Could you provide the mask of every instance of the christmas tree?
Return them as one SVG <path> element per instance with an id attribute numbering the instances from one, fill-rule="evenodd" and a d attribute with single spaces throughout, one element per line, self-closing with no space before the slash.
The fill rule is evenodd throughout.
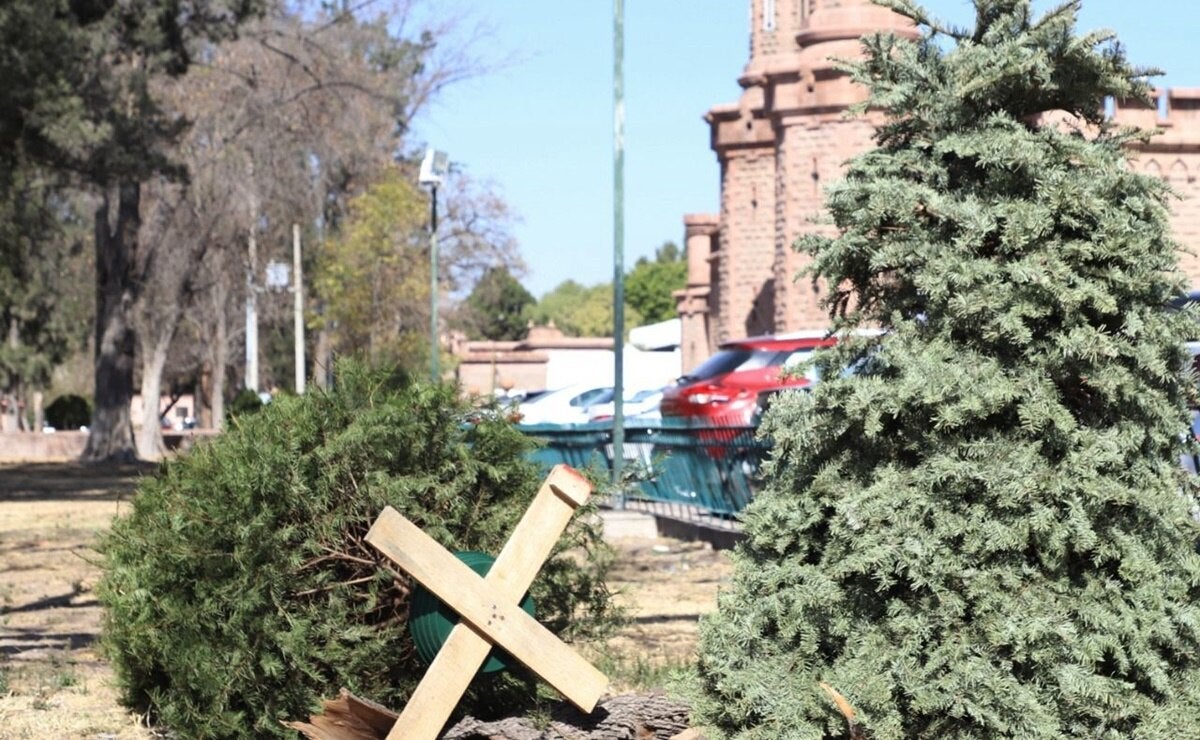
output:
<path id="1" fill-rule="evenodd" d="M 802 239 L 797 246 L 812 255 L 811 276 L 827 285 L 833 327 L 848 338 L 818 361 L 828 381 L 774 405 L 765 428 L 776 444 L 765 491 L 747 512 L 734 580 L 702 631 L 698 712 L 702 720 L 736 737 L 1176 738 L 1200 732 L 1200 570 L 1195 485 L 1178 466 L 1194 385 L 1183 344 L 1194 318 L 1163 308 L 1183 288 L 1168 227 L 1168 186 L 1127 166 L 1127 144 L 1145 133 L 1116 128 L 1104 119 L 1104 99 L 1148 98 L 1147 71 L 1132 68 L 1111 33 L 1076 34 L 1077 1 L 1035 18 L 1028 0 L 976 0 L 974 29 L 947 28 L 910 1 L 881 2 L 916 21 L 923 33 L 915 42 L 880 34 L 864 39 L 864 58 L 846 67 L 870 92 L 868 106 L 884 113 L 875 149 L 857 157 L 827 199 L 838 237 Z M 838 710 L 835 695 L 855 710 L 852 724 Z"/>

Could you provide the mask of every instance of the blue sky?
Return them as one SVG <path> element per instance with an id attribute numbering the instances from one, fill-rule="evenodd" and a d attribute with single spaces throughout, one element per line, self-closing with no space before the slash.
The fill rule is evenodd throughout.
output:
<path id="1" fill-rule="evenodd" d="M 612 0 L 427 0 L 429 11 L 466 17 L 465 27 L 481 25 L 490 30 L 475 52 L 487 59 L 511 59 L 499 69 L 449 88 L 415 123 L 416 136 L 445 151 L 474 177 L 491 181 L 521 220 L 513 228 L 528 268 L 521 281 L 538 298 L 568 278 L 590 285 L 611 280 L 613 273 Z M 702 116 L 712 105 L 736 101 L 740 90 L 735 82 L 748 58 L 748 0 L 625 0 L 625 87 L 626 109 L 625 198 L 625 268 L 666 241 L 682 242 L 682 215 L 692 212 L 717 212 L 719 195 L 718 168 Z M 1166 69 L 1161 85 L 1200 88 L 1200 9 L 1182 0 L 1084 0 L 1080 29 L 1109 28 L 1116 30 L 1134 64 Z M 939 17 L 965 25 L 973 19 L 970 0 L 928 0 L 923 4 Z M 1035 7 L 1043 11 L 1057 3 L 1035 0 Z"/>

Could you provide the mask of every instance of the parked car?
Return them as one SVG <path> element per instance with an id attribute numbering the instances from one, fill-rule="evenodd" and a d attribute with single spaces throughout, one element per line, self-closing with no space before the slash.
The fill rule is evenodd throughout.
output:
<path id="1" fill-rule="evenodd" d="M 622 409 L 624 420 L 655 420 L 661 418 L 659 407 L 663 396 L 664 388 L 656 388 L 631 391 L 626 390 Z M 595 422 L 612 420 L 615 413 L 615 399 L 588 407 L 587 413 L 589 420 Z"/>
<path id="2" fill-rule="evenodd" d="M 536 399 L 519 404 L 518 411 L 521 424 L 569 424 L 584 423 L 588 421 L 587 408 L 593 405 L 610 401 L 613 396 L 613 389 L 610 385 L 594 384 L 575 384 L 539 395 Z"/>
<path id="3" fill-rule="evenodd" d="M 723 343 L 715 354 L 665 389 L 660 406 L 663 419 L 676 418 L 709 423 L 715 426 L 750 426 L 756 423 L 763 401 L 782 390 L 804 387 L 817 380 L 813 372 L 796 376 L 791 371 L 809 359 L 815 349 L 835 345 L 836 339 L 820 336 L 781 336 L 754 337 Z"/>

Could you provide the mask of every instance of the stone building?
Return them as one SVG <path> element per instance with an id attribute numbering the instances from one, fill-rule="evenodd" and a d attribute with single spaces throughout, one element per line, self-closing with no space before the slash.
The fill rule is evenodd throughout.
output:
<path id="1" fill-rule="evenodd" d="M 865 99 L 866 91 L 835 69 L 832 59 L 859 56 L 861 35 L 882 29 L 915 38 L 916 30 L 903 18 L 866 0 L 750 0 L 750 58 L 738 80 L 743 91 L 737 103 L 716 106 L 704 116 L 711 129 L 711 144 L 720 165 L 721 201 L 718 214 L 691 214 L 684 217 L 688 286 L 675 294 L 683 326 L 682 345 L 685 371 L 705 359 L 720 342 L 739 337 L 824 328 L 828 318 L 819 306 L 820 287 L 794 277 L 808 260 L 791 248 L 800 234 L 831 229 L 820 223 L 825 187 L 839 178 L 848 159 L 870 146 L 877 114 L 846 118 L 846 108 Z M 1200 88 L 1158 92 L 1157 107 L 1114 105 L 1113 114 L 1119 122 L 1162 130 L 1162 134 L 1134 153 L 1132 167 L 1168 179 L 1181 197 L 1172 210 L 1175 237 L 1184 247 L 1180 260 L 1193 285 L 1200 284 Z"/>

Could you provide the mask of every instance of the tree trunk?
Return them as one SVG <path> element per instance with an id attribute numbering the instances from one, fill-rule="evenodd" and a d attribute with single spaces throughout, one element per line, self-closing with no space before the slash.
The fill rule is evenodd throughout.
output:
<path id="1" fill-rule="evenodd" d="M 229 359 L 228 336 L 228 315 L 226 309 L 226 292 L 223 287 L 216 294 L 216 319 L 215 336 L 213 344 L 213 369 L 211 381 L 212 394 L 210 399 L 213 429 L 220 430 L 224 428 L 224 398 Z"/>
<path id="2" fill-rule="evenodd" d="M 174 334 L 174 329 L 158 333 L 152 347 L 143 350 L 141 389 L 143 404 L 142 423 L 137 446 L 139 455 L 144 459 L 155 460 L 161 459 L 165 449 L 160 418 L 159 407 L 162 385 L 162 376 L 166 361 L 171 338 L 163 335 Z"/>
<path id="3" fill-rule="evenodd" d="M 314 350 L 313 367 L 313 383 L 321 389 L 328 391 L 331 385 L 332 369 L 332 354 L 330 333 L 326 327 L 322 326 L 317 333 Z"/>
<path id="4" fill-rule="evenodd" d="M 212 389 L 213 369 L 210 361 L 206 358 L 200 370 L 195 392 L 196 418 L 198 427 L 202 429 L 214 429 L 212 410 Z"/>
<path id="5" fill-rule="evenodd" d="M 162 378 L 170 348 L 182 317 L 183 305 L 188 302 L 186 289 L 182 289 L 184 281 L 177 275 L 177 289 L 166 294 L 174 298 L 164 298 L 165 305 L 159 306 L 155 314 L 156 321 L 142 330 L 142 352 L 141 393 L 143 401 L 143 409 L 141 429 L 138 435 L 138 452 L 141 457 L 152 460 L 160 459 L 165 451 L 159 407 L 162 393 Z"/>
<path id="6" fill-rule="evenodd" d="M 0 393 L 0 431 L 5 432 L 13 432 L 18 431 L 19 427 L 17 394 L 9 392 Z"/>
<path id="7" fill-rule="evenodd" d="M 132 461 L 137 458 L 132 429 L 130 405 L 133 393 L 135 338 L 132 313 L 138 288 L 134 273 L 134 257 L 137 251 L 140 222 L 140 183 L 123 180 L 118 186 L 115 224 L 111 224 L 110 193 L 106 188 L 95 214 L 96 306 L 95 331 L 95 403 L 88 441 L 82 457 L 90 461 Z"/>
<path id="8" fill-rule="evenodd" d="M 44 414 L 44 392 L 40 390 L 32 392 L 32 406 L 33 424 L 32 431 L 41 432 L 44 426 L 45 419 Z"/>
<path id="9" fill-rule="evenodd" d="M 0 432 L 14 432 L 20 430 L 19 407 L 19 383 L 14 380 L 0 394 Z M 15 354 L 19 347 L 19 330 L 16 318 L 12 318 L 9 323 L 6 341 L 9 347 Z"/>

